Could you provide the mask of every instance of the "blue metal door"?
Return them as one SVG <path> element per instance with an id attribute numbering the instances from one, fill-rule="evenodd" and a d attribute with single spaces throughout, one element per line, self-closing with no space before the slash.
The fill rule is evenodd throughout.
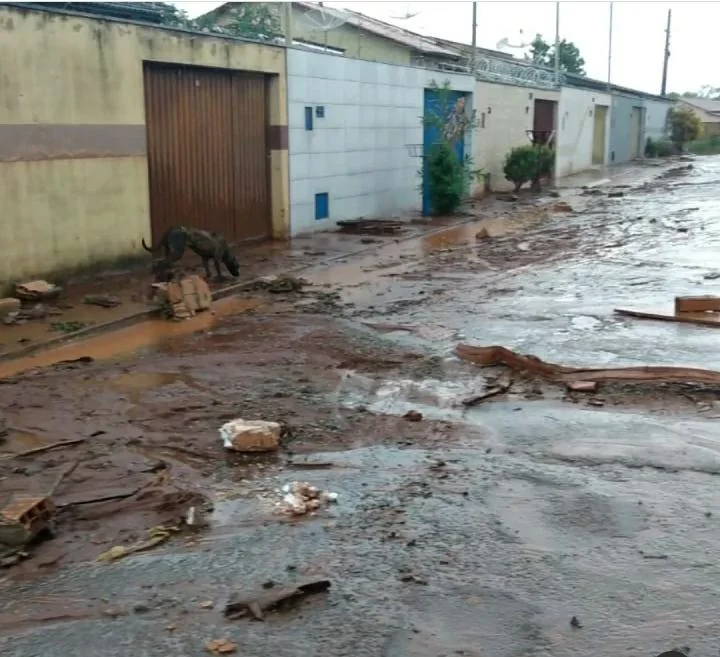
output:
<path id="1" fill-rule="evenodd" d="M 424 94 L 424 123 L 423 146 L 423 163 L 425 163 L 433 145 L 441 140 L 440 128 L 435 121 L 427 121 L 432 117 L 438 117 L 445 121 L 457 102 L 459 98 L 470 96 L 466 92 L 425 89 Z M 423 165 L 422 200 L 422 210 L 423 216 L 429 216 L 431 212 L 429 189 L 427 181 L 427 170 Z M 465 154 L 464 136 L 455 143 L 455 153 L 460 160 L 464 160 Z"/>

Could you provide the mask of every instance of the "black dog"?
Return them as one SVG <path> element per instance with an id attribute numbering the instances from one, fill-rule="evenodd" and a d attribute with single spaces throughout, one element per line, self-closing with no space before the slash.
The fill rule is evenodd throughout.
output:
<path id="1" fill-rule="evenodd" d="M 221 271 L 220 263 L 224 264 L 229 273 L 236 278 L 239 274 L 239 262 L 224 238 L 219 234 L 203 230 L 176 226 L 167 230 L 156 246 L 150 247 L 142 240 L 143 248 L 151 253 L 157 253 L 160 249 L 164 249 L 164 259 L 155 263 L 153 269 L 156 279 L 163 278 L 167 279 L 171 266 L 181 259 L 188 247 L 201 257 L 208 281 L 211 276 L 210 272 L 209 261 L 213 260 L 219 280 L 224 278 Z"/>

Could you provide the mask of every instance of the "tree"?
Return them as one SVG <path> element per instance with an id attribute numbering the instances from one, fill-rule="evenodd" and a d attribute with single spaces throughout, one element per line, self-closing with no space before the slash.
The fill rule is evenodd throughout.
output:
<path id="1" fill-rule="evenodd" d="M 681 107 L 677 106 L 671 108 L 668 114 L 668 120 L 670 131 L 670 138 L 678 152 L 682 152 L 686 144 L 697 139 L 702 134 L 702 123 L 699 116 L 689 107 Z"/>
<path id="2" fill-rule="evenodd" d="M 584 68 L 586 62 L 581 56 L 579 50 L 573 42 L 562 39 L 559 43 L 559 64 L 561 70 L 568 73 L 583 76 L 587 75 Z M 547 43 L 539 33 L 531 44 L 530 57 L 532 62 L 536 64 L 548 67 L 554 67 L 555 63 L 555 46 Z"/>
<path id="3" fill-rule="evenodd" d="M 164 2 L 152 3 L 161 13 L 163 24 L 167 26 L 209 32 L 259 40 L 271 40 L 282 35 L 281 21 L 275 4 L 267 3 L 239 3 L 229 9 L 222 24 L 218 24 L 218 18 L 212 12 L 196 19 L 191 19 L 185 11 L 170 3 Z"/>

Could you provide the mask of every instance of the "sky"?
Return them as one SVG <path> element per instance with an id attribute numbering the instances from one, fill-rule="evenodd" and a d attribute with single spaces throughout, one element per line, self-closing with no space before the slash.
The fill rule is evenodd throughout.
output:
<path id="1" fill-rule="evenodd" d="M 695 91 L 704 85 L 720 87 L 720 67 L 716 66 L 714 45 L 720 20 L 720 2 L 681 1 L 677 2 L 619 1 L 613 2 L 612 56 L 610 79 L 613 84 L 660 94 L 667 13 L 672 8 L 671 38 L 668 77 L 668 91 Z M 326 2 L 326 6 L 351 9 L 422 34 L 469 43 L 472 37 L 472 2 L 356 2 L 347 0 L 343 2 Z M 478 1 L 477 45 L 495 50 L 499 41 L 505 37 L 512 46 L 528 43 L 539 33 L 550 43 L 555 39 L 555 2 L 506 1 L 502 2 Z M 560 3 L 560 37 L 576 43 L 586 63 L 586 72 L 590 77 L 605 81 L 608 77 L 610 3 L 606 1 L 576 0 Z M 223 3 L 210 1 L 174 2 L 195 17 Z M 511 48 L 506 51 L 521 57 L 524 50 Z"/>

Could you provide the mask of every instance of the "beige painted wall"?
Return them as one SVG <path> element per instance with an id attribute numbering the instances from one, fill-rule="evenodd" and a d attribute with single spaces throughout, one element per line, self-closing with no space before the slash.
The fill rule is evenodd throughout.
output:
<path id="1" fill-rule="evenodd" d="M 31 127 L 46 126 L 62 136 L 64 126 L 105 126 L 108 130 L 143 131 L 145 119 L 142 62 L 146 60 L 248 70 L 279 75 L 271 86 L 270 124 L 287 126 L 285 51 L 281 48 L 63 14 L 4 7 L 0 9 L 0 126 L 6 142 Z M 0 287 L 26 277 L 93 266 L 141 253 L 141 238 L 150 239 L 150 224 L 147 159 L 142 145 L 136 154 L 131 149 L 77 154 L 41 152 L 26 154 L 33 146 L 21 144 L 25 154 L 13 157 L 6 147 L 0 160 L 0 196 L 3 200 L 3 256 L 0 260 Z M 273 225 L 277 237 L 288 233 L 287 153 L 271 153 Z"/>
<path id="2" fill-rule="evenodd" d="M 478 81 L 475 88 L 474 103 L 478 124 L 473 136 L 473 154 L 475 167 L 482 168 L 490 173 L 490 184 L 493 191 L 512 191 L 513 185 L 506 180 L 503 173 L 503 165 L 506 154 L 514 147 L 530 144 L 530 140 L 526 131 L 533 129 L 534 102 L 536 98 L 551 100 L 559 100 L 559 92 L 502 84 Z"/>

